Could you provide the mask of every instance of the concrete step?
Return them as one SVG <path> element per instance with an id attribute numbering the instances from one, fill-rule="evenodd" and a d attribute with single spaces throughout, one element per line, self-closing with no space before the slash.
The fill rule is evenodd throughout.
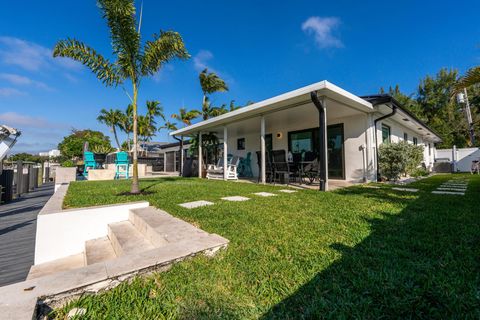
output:
<path id="1" fill-rule="evenodd" d="M 130 210 L 129 219 L 136 228 L 156 247 L 161 247 L 173 242 L 182 240 L 206 236 L 209 234 L 202 230 L 180 219 L 174 217 L 162 210 L 149 206 L 151 207 Z"/>
<path id="2" fill-rule="evenodd" d="M 111 242 L 108 237 L 104 237 L 86 241 L 85 246 L 85 265 L 89 265 L 95 263 L 101 262 L 113 259 L 117 257 L 114 250 Z"/>
<path id="3" fill-rule="evenodd" d="M 121 222 L 113 223 L 108 225 L 108 237 L 111 242 L 116 255 L 119 257 L 123 255 L 131 254 L 153 249 L 154 247 L 151 242 L 146 239 L 133 225 L 130 221 L 123 221 Z"/>
<path id="4" fill-rule="evenodd" d="M 27 280 L 38 278 L 59 272 L 65 271 L 73 269 L 80 268 L 85 266 L 84 253 L 78 254 L 59 259 L 44 263 L 32 266 L 27 277 Z"/>

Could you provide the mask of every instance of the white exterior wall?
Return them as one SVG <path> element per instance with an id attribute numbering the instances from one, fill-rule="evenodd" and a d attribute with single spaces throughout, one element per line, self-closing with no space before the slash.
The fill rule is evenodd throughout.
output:
<path id="1" fill-rule="evenodd" d="M 345 180 L 359 182 L 363 182 L 364 170 L 364 153 L 369 151 L 364 151 L 361 147 L 367 145 L 367 139 L 368 119 L 367 114 L 363 113 L 356 116 L 347 117 L 335 119 L 329 119 L 327 109 L 327 124 L 331 125 L 343 123 L 344 129 L 344 158 Z M 318 127 L 318 116 L 316 109 L 314 114 L 310 117 L 294 118 L 286 125 L 278 126 L 266 116 L 266 134 L 272 134 L 272 140 L 273 150 L 284 150 L 288 151 L 288 133 L 294 131 Z M 228 153 L 243 157 L 246 157 L 248 152 L 252 152 L 252 167 L 253 175 L 258 177 L 259 173 L 256 152 L 260 150 L 260 117 L 258 120 L 258 127 L 256 131 L 252 130 L 247 134 L 238 135 L 229 131 L 227 140 L 228 142 Z M 373 178 L 373 163 L 370 155 L 366 163 L 367 177 Z M 245 137 L 245 150 L 237 150 L 237 139 Z M 277 133 L 281 134 L 281 138 L 277 138 Z"/>
<path id="2" fill-rule="evenodd" d="M 435 157 L 435 148 L 434 143 L 426 140 L 421 136 L 416 133 L 410 129 L 395 121 L 391 120 L 387 118 L 377 124 L 378 145 L 382 145 L 382 124 L 388 125 L 391 129 L 391 143 L 397 143 L 404 140 L 404 133 L 407 133 L 408 137 L 408 142 L 413 144 L 413 138 L 416 137 L 417 139 L 417 145 L 424 147 L 423 157 L 423 161 L 428 169 L 431 169 L 433 165 Z M 430 153 L 429 150 L 429 144 L 430 146 Z"/>

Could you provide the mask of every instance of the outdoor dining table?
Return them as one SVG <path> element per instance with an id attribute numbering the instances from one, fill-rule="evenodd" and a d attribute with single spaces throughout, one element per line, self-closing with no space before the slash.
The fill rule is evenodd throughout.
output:
<path id="1" fill-rule="evenodd" d="M 302 161 L 298 162 L 288 162 L 290 168 L 295 169 L 293 170 L 298 170 L 299 176 L 299 180 L 301 185 L 303 183 L 303 179 L 305 175 L 305 173 L 304 168 L 308 165 L 315 163 L 315 161 Z M 309 180 L 310 180 L 313 182 L 311 178 L 309 176 Z"/>

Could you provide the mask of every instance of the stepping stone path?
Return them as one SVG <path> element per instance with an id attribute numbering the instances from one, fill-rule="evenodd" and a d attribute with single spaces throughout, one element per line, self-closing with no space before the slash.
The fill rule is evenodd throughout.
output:
<path id="1" fill-rule="evenodd" d="M 279 192 L 288 193 L 293 193 L 297 192 L 296 190 L 286 189 L 283 189 L 279 190 Z"/>
<path id="2" fill-rule="evenodd" d="M 254 195 L 265 197 L 275 196 L 277 195 L 272 193 L 266 192 L 257 192 L 259 193 L 254 193 Z"/>
<path id="3" fill-rule="evenodd" d="M 242 201 L 246 201 L 251 199 L 246 197 L 240 196 L 228 196 L 230 197 L 226 197 L 220 198 L 223 200 L 237 202 Z"/>
<path id="4" fill-rule="evenodd" d="M 190 209 L 196 208 L 199 207 L 212 205 L 215 203 L 211 202 L 202 200 L 198 201 L 190 202 L 179 204 L 179 205 L 185 208 Z"/>
<path id="5" fill-rule="evenodd" d="M 402 191 L 411 192 L 418 192 L 419 190 L 420 189 L 411 188 L 407 188 L 393 187 L 392 190 Z"/>
<path id="6" fill-rule="evenodd" d="M 468 180 L 454 179 L 443 183 L 439 186 L 436 190 L 432 191 L 432 194 L 437 194 L 456 195 L 465 195 L 468 185 Z"/>

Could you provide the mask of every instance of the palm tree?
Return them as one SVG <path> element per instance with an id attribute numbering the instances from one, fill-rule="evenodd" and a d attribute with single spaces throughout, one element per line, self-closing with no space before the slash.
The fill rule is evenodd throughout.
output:
<path id="1" fill-rule="evenodd" d="M 156 123 L 154 118 L 158 116 L 158 117 L 162 118 L 165 122 L 165 116 L 163 110 L 164 109 L 160 106 L 160 102 L 156 101 L 148 101 L 146 102 L 147 110 L 147 116 L 153 124 L 157 124 Z"/>
<path id="2" fill-rule="evenodd" d="M 133 107 L 130 103 L 125 111 L 125 113 L 122 113 L 120 118 L 119 125 L 120 129 L 125 133 L 127 134 L 127 147 L 129 152 L 131 150 L 130 139 L 130 135 L 133 131 Z"/>
<path id="3" fill-rule="evenodd" d="M 455 93 L 461 92 L 464 89 L 476 84 L 480 84 L 480 66 L 479 66 L 469 69 L 466 73 L 466 75 L 460 78 L 455 85 L 454 89 Z"/>
<path id="4" fill-rule="evenodd" d="M 199 76 L 200 84 L 202 89 L 203 95 L 202 108 L 203 116 L 203 120 L 209 119 L 210 115 L 208 111 L 211 106 L 208 101 L 208 95 L 216 92 L 223 92 L 228 91 L 228 87 L 226 83 L 216 74 L 212 72 L 208 72 L 208 69 L 204 69 Z"/>
<path id="5" fill-rule="evenodd" d="M 178 114 L 172 114 L 171 117 L 180 121 L 184 126 L 188 126 L 191 125 L 191 121 L 196 118 L 201 114 L 201 112 L 197 110 L 193 110 L 187 111 L 187 109 L 183 107 L 180 109 Z M 180 139 L 173 137 L 178 140 L 179 140 L 180 144 L 180 175 L 182 175 L 183 165 L 183 137 L 182 135 Z"/>
<path id="6" fill-rule="evenodd" d="M 120 110 L 116 109 L 115 110 L 111 109 L 107 110 L 105 109 L 101 109 L 100 114 L 97 118 L 97 121 L 106 125 L 110 127 L 112 132 L 113 132 L 115 140 L 119 150 L 121 146 L 118 139 L 116 128 L 121 126 L 122 118 L 123 114 Z"/>
<path id="7" fill-rule="evenodd" d="M 98 0 L 98 5 L 109 27 L 113 54 L 117 59 L 113 62 L 109 61 L 93 49 L 80 41 L 70 38 L 58 42 L 53 51 L 53 57 L 68 57 L 80 62 L 92 70 L 99 80 L 107 86 L 114 86 L 121 85 L 128 79 L 132 86 L 132 96 L 129 95 L 133 110 L 133 141 L 134 145 L 133 160 L 133 175 L 131 193 L 136 194 L 140 193 L 138 178 L 137 139 L 137 107 L 138 91 L 142 78 L 155 74 L 166 63 L 176 58 L 186 59 L 190 57 L 179 33 L 172 31 L 161 31 L 159 35 L 154 35 L 152 41 L 146 41 L 143 47 L 141 43 L 140 25 L 137 21 L 134 0 Z"/>

